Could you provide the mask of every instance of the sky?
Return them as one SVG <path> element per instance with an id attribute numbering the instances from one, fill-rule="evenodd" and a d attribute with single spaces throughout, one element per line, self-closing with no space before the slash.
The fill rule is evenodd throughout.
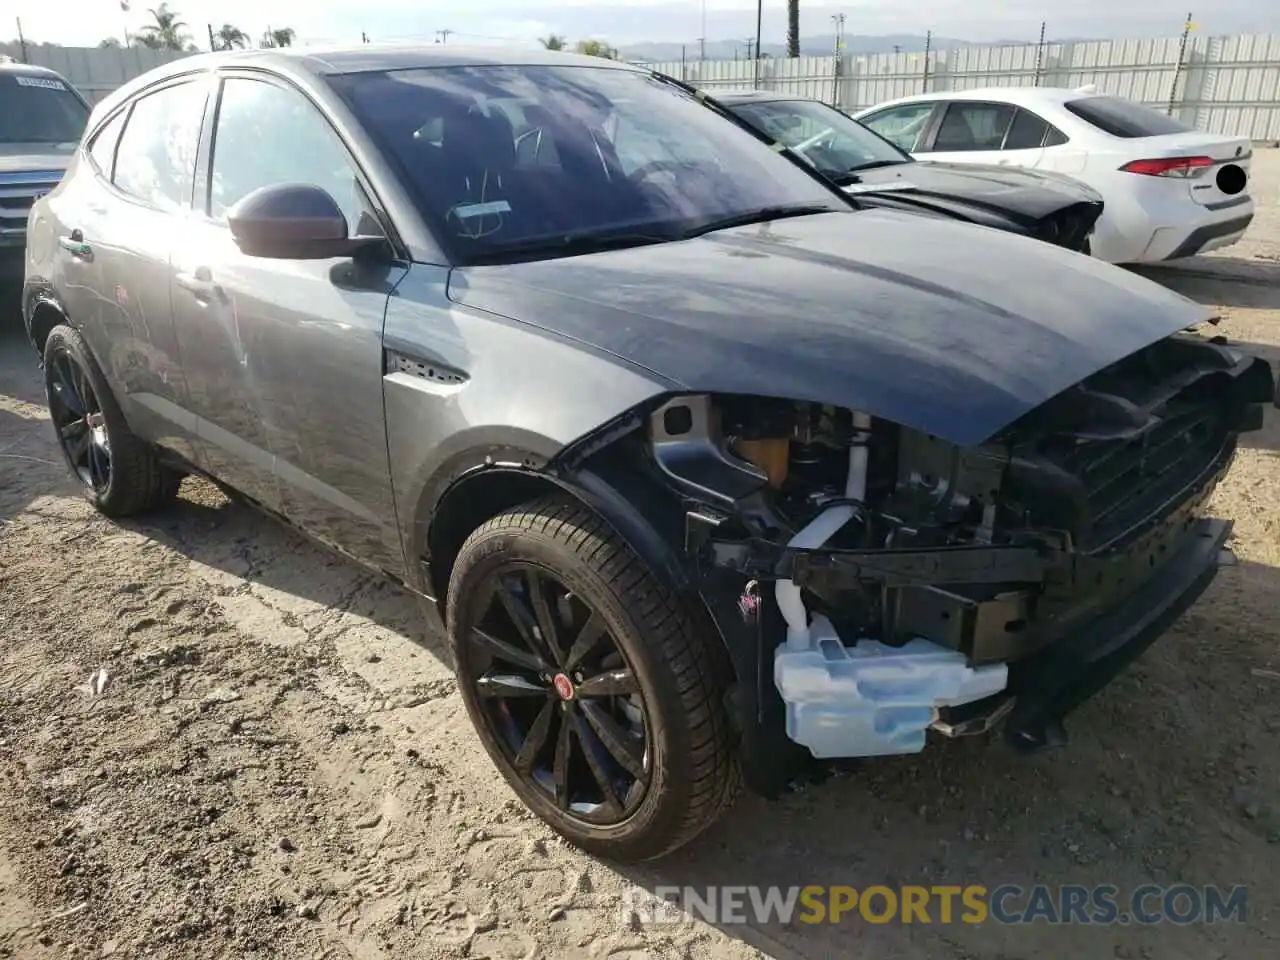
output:
<path id="1" fill-rule="evenodd" d="M 376 40 L 432 40 L 438 30 L 454 30 L 448 42 L 533 42 L 549 33 L 603 39 L 617 46 L 646 41 L 695 42 L 703 33 L 703 0 L 422 0 L 361 0 L 357 3 L 292 0 L 169 0 L 199 45 L 207 45 L 207 25 L 231 22 L 255 38 L 269 27 L 291 26 L 303 43 L 359 42 L 362 30 Z M 808 36 L 830 33 L 832 13 L 845 12 L 847 34 L 925 33 L 970 40 L 1036 39 L 1041 19 L 1047 19 L 1049 37 L 1177 36 L 1191 0 L 1076 0 L 1072 4 L 1040 0 L 801 0 L 801 35 Z M 145 9 L 156 0 L 132 0 L 130 12 L 121 11 L 120 0 L 5 0 L 3 7 L 19 16 L 27 40 L 94 46 L 106 36 L 120 37 L 150 21 Z M 1196 16 L 1198 30 L 1216 34 L 1280 30 L 1280 17 L 1272 0 L 1215 0 Z M 750 0 L 705 0 L 706 34 L 710 39 L 740 39 L 755 34 L 756 5 Z M 785 34 L 785 0 L 764 0 L 764 41 L 781 43 Z M 0 22 L 0 38 L 17 29 Z"/>

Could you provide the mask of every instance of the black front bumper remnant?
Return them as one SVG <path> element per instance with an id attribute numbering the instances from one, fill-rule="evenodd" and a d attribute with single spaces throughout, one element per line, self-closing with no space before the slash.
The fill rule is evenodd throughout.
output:
<path id="1" fill-rule="evenodd" d="M 1032 657 L 1010 664 L 1007 692 L 1016 699 L 1006 721 L 1004 734 L 1018 750 L 1030 752 L 1065 741 L 1062 719 L 1110 682 L 1152 644 L 1199 598 L 1216 576 L 1232 525 L 1228 520 L 1204 519 L 1195 522 L 1178 553 L 1152 578 L 1119 603 L 1075 630 L 1071 634 Z"/>

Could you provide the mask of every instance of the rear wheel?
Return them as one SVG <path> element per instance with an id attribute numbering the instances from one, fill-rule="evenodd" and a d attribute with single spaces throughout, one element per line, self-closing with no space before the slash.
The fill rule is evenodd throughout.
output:
<path id="1" fill-rule="evenodd" d="M 59 447 L 71 470 L 82 483 L 88 500 L 102 513 L 116 518 L 151 509 L 175 498 L 181 477 L 160 464 L 152 447 L 132 434 L 82 336 L 72 327 L 63 325 L 55 327 L 47 338 L 44 351 L 46 396 Z"/>
<path id="2" fill-rule="evenodd" d="M 447 618 L 463 699 L 486 750 L 512 788 L 531 809 L 571 842 L 593 853 L 622 861 L 659 857 L 692 839 L 715 820 L 734 798 L 737 777 L 714 648 L 695 629 L 694 621 L 628 546 L 594 514 L 572 501 L 551 497 L 494 517 L 469 537 L 456 560 L 450 583 Z"/>

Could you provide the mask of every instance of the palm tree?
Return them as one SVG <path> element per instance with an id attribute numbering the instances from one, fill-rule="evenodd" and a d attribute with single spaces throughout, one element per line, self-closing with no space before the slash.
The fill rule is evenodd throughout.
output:
<path id="1" fill-rule="evenodd" d="M 264 34 L 259 45 L 264 48 L 271 48 L 290 47 L 296 36 L 296 32 L 291 28 L 268 29 Z"/>
<path id="2" fill-rule="evenodd" d="M 142 27 L 137 38 L 140 45 L 153 49 L 159 49 L 181 51 L 190 43 L 190 36 L 186 29 L 187 25 L 178 19 L 179 13 L 169 10 L 167 3 L 161 3 L 158 8 L 148 10 L 155 22 Z"/>
<path id="3" fill-rule="evenodd" d="M 799 22 L 799 0 L 787 0 L 787 57 L 796 58 L 800 56 Z"/>
<path id="4" fill-rule="evenodd" d="M 564 49 L 566 45 L 566 37 L 559 35 L 552 34 L 539 40 L 545 49 L 555 51 L 560 51 Z"/>
<path id="5" fill-rule="evenodd" d="M 245 48 L 250 42 L 249 36 L 237 27 L 226 22 L 215 34 L 216 49 L 229 50 L 236 48 Z"/>

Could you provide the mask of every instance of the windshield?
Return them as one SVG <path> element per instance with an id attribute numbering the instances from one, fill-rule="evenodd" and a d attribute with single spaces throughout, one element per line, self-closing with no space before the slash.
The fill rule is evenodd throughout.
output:
<path id="1" fill-rule="evenodd" d="M 0 143 L 39 143 L 54 144 L 79 142 L 89 116 L 89 108 L 63 81 L 52 77 L 7 73 L 0 73 Z"/>
<path id="2" fill-rule="evenodd" d="M 847 175 L 860 169 L 912 162 L 912 158 L 884 139 L 844 113 L 820 102 L 805 100 L 781 100 L 765 102 L 746 102 L 728 105 L 730 109 L 742 119 L 805 158 L 824 174 L 838 181 L 857 179 Z"/>
<path id="3" fill-rule="evenodd" d="M 612 246 L 675 239 L 714 224 L 825 210 L 849 212 L 851 207 L 789 161 L 680 90 L 641 72 L 606 67 L 554 66 L 472 66 L 344 75 L 330 80 L 399 169 L 427 217 L 461 262 L 489 261 L 566 239 L 565 253 L 591 248 L 591 238 L 611 238 Z"/>

